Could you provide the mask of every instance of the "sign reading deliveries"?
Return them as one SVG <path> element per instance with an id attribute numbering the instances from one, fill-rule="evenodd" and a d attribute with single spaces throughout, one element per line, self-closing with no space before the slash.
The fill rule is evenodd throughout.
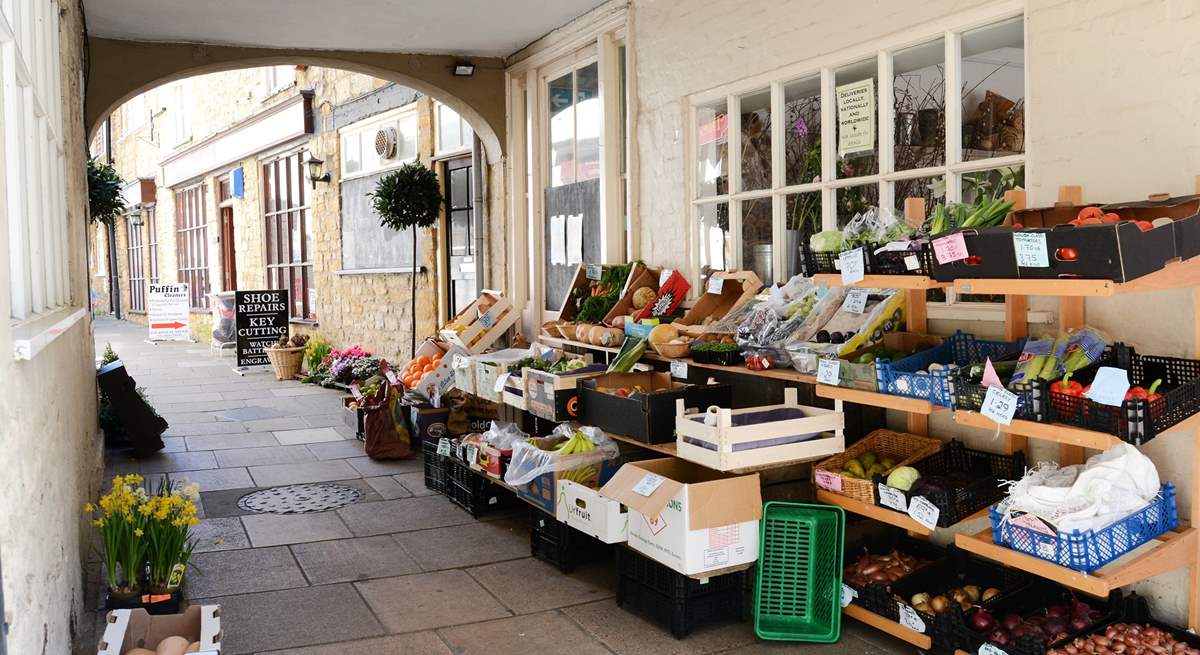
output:
<path id="1" fill-rule="evenodd" d="M 190 310 L 189 284 L 185 283 L 169 283 L 167 284 L 150 284 L 148 289 L 147 312 L 149 333 L 148 337 L 150 341 L 169 341 L 190 340 L 189 328 Z"/>
<path id="2" fill-rule="evenodd" d="M 236 349 L 238 367 L 268 365 L 269 361 L 264 350 L 278 340 L 280 336 L 289 335 L 289 295 L 287 290 L 235 291 Z"/>
<path id="3" fill-rule="evenodd" d="M 876 108 L 875 108 L 873 79 L 869 78 L 864 80 L 836 87 L 836 101 L 838 121 L 838 156 L 874 150 Z"/>

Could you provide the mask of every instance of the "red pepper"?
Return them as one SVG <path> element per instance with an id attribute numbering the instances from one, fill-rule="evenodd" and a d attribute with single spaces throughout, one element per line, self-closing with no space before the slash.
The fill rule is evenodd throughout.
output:
<path id="1" fill-rule="evenodd" d="M 1156 415 L 1162 412 L 1162 404 L 1157 402 L 1162 396 L 1156 391 L 1163 380 L 1157 378 L 1148 389 L 1138 386 L 1131 387 L 1125 396 L 1125 400 L 1145 400 L 1151 409 L 1151 414 Z"/>
<path id="2" fill-rule="evenodd" d="M 1064 395 L 1077 397 L 1082 396 L 1085 390 L 1078 382 L 1070 380 L 1071 373 L 1067 373 L 1061 380 L 1051 385 L 1051 392 Z"/>

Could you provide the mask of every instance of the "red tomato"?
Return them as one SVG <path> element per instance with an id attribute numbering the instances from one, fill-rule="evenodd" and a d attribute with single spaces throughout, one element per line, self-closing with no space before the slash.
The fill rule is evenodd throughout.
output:
<path id="1" fill-rule="evenodd" d="M 1063 261 L 1077 261 L 1079 256 L 1076 249 L 1069 247 L 1063 247 L 1056 250 L 1055 255 L 1058 260 Z"/>

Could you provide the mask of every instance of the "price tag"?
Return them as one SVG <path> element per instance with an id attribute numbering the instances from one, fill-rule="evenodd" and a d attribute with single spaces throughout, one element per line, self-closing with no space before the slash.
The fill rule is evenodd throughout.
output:
<path id="1" fill-rule="evenodd" d="M 931 530 L 937 526 L 937 522 L 940 515 L 940 509 L 923 496 L 916 496 L 909 502 L 908 512 L 909 516 L 925 527 Z"/>
<path id="2" fill-rule="evenodd" d="M 478 462 L 478 447 L 473 444 L 466 446 L 466 456 L 465 460 L 468 464 Z"/>
<path id="3" fill-rule="evenodd" d="M 832 385 L 837 385 L 840 377 L 840 360 L 836 359 L 821 359 L 818 363 L 818 367 L 816 379 L 818 383 Z"/>
<path id="4" fill-rule="evenodd" d="M 390 384 L 395 385 L 399 385 L 400 381 L 393 370 L 391 368 L 387 368 L 384 372 L 385 377 Z"/>
<path id="5" fill-rule="evenodd" d="M 988 388 L 980 410 L 981 414 L 1000 424 L 1010 425 L 1017 407 L 1017 395 L 1000 387 L 993 386 Z"/>
<path id="6" fill-rule="evenodd" d="M 665 480 L 663 477 L 652 473 L 647 473 L 633 488 L 634 492 L 645 497 L 652 495 L 657 488 L 662 485 Z"/>
<path id="7" fill-rule="evenodd" d="M 814 469 L 814 481 L 818 487 L 834 492 L 841 493 L 843 488 L 841 475 L 824 469 Z"/>
<path id="8" fill-rule="evenodd" d="M 860 315 L 864 313 L 868 297 L 868 292 L 864 289 L 850 289 L 847 293 L 841 309 L 846 312 L 851 314 Z"/>
<path id="9" fill-rule="evenodd" d="M 1035 547 L 1039 557 L 1046 560 L 1057 561 L 1056 544 L 1053 542 L 1038 540 Z"/>
<path id="10" fill-rule="evenodd" d="M 498 394 L 503 392 L 504 387 L 507 381 L 512 374 L 511 372 L 505 372 L 497 377 L 496 381 L 494 385 L 494 392 Z"/>
<path id="11" fill-rule="evenodd" d="M 908 512 L 908 503 L 904 493 L 883 483 L 879 483 L 878 486 L 880 504 L 886 507 L 902 512 Z"/>
<path id="12" fill-rule="evenodd" d="M 672 360 L 670 363 L 670 373 L 671 377 L 682 380 L 686 380 L 688 376 L 688 366 L 687 362 L 676 360 Z"/>
<path id="13" fill-rule="evenodd" d="M 706 286 L 706 292 L 712 294 L 721 294 L 723 289 L 724 279 L 723 277 L 718 277 L 715 273 L 709 277 Z"/>
<path id="14" fill-rule="evenodd" d="M 665 285 L 667 281 L 673 273 L 673 269 L 663 269 L 660 274 L 659 280 L 658 284 L 660 288 Z"/>
<path id="15" fill-rule="evenodd" d="M 851 587 L 843 583 L 841 593 L 841 607 L 845 608 L 852 603 L 852 602 L 858 595 L 857 591 Z"/>
<path id="16" fill-rule="evenodd" d="M 479 323 L 486 329 L 489 329 L 495 325 L 496 319 L 490 310 L 480 315 L 478 319 Z"/>
<path id="17" fill-rule="evenodd" d="M 1030 233 L 1022 232 L 1014 232 L 1012 236 L 1017 267 L 1034 267 L 1045 268 L 1049 267 L 1049 261 L 1046 234 L 1041 232 Z"/>
<path id="18" fill-rule="evenodd" d="M 978 655 L 1009 655 L 1006 651 L 986 641 L 978 650 Z"/>
<path id="19" fill-rule="evenodd" d="M 863 280 L 865 276 L 865 261 L 862 247 L 840 253 L 838 257 L 839 268 L 841 272 L 842 280 L 843 285 L 851 285 Z"/>
<path id="20" fill-rule="evenodd" d="M 603 271 L 602 265 L 598 264 L 587 264 L 585 270 L 586 278 L 588 279 L 597 281 L 602 279 Z"/>
<path id="21" fill-rule="evenodd" d="M 437 449 L 437 455 L 445 457 L 451 455 L 451 444 L 449 439 L 445 437 L 439 438 Z"/>
<path id="22" fill-rule="evenodd" d="M 935 257 L 939 263 L 946 264 L 965 259 L 968 257 L 968 253 L 963 234 L 960 232 L 932 240 Z"/>
<path id="23" fill-rule="evenodd" d="M 904 603 L 898 602 L 899 621 L 901 625 L 915 631 L 923 633 L 926 629 L 925 622 L 915 609 Z"/>
<path id="24" fill-rule="evenodd" d="M 904 263 L 907 270 L 912 271 L 920 269 L 920 263 L 919 258 L 915 255 L 909 255 L 903 258 Z"/>
<path id="25" fill-rule="evenodd" d="M 1130 387 L 1127 371 L 1123 369 L 1101 366 L 1097 371 L 1089 390 L 1085 396 L 1097 403 L 1113 406 L 1121 406 Z"/>

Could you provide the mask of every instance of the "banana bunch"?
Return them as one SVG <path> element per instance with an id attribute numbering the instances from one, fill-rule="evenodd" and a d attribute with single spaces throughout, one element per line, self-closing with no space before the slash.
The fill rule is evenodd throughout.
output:
<path id="1" fill-rule="evenodd" d="M 592 487 L 598 486 L 598 481 L 599 473 L 595 466 L 590 465 L 562 472 L 558 479 L 569 480 L 585 486 Z"/>
<path id="2" fill-rule="evenodd" d="M 575 430 L 570 438 L 561 444 L 552 451 L 557 455 L 570 455 L 589 451 L 594 449 L 595 445 L 592 440 L 579 430 Z"/>

